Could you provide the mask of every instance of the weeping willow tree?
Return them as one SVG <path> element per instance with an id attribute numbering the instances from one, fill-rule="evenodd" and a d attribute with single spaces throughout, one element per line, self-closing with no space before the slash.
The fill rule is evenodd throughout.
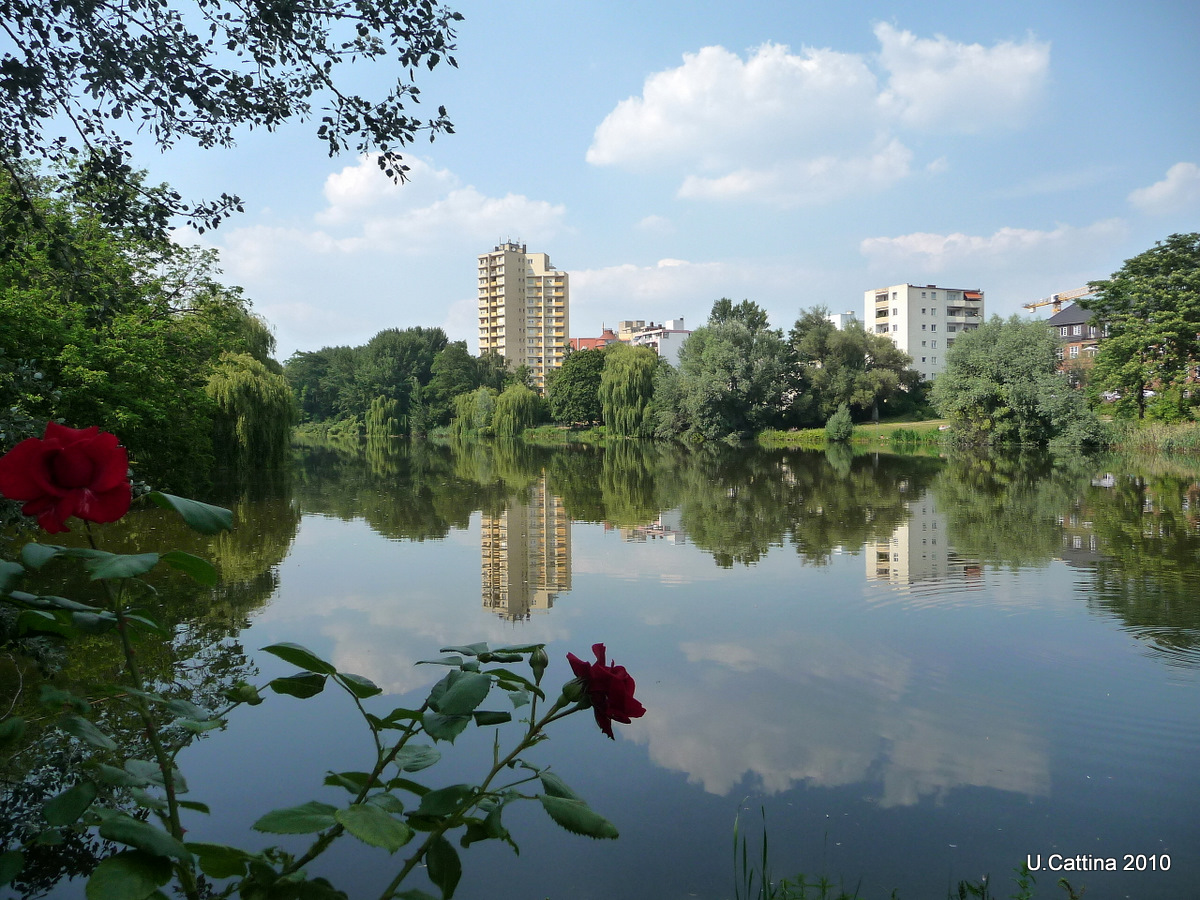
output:
<path id="1" fill-rule="evenodd" d="M 399 404 L 397 400 L 380 395 L 372 401 L 368 410 L 365 421 L 367 440 L 392 437 L 400 434 L 401 426 L 398 415 Z"/>
<path id="2" fill-rule="evenodd" d="M 522 384 L 514 384 L 505 389 L 496 400 L 493 421 L 493 428 L 497 437 L 511 441 L 527 428 L 537 424 L 541 408 L 541 402 L 537 393 Z"/>
<path id="3" fill-rule="evenodd" d="M 451 426 L 452 432 L 459 438 L 470 435 L 491 434 L 498 393 L 494 388 L 481 387 L 473 391 L 457 395 L 454 399 L 454 419 Z"/>
<path id="4" fill-rule="evenodd" d="M 246 353 L 225 352 L 220 356 L 205 386 L 205 393 L 215 404 L 213 445 L 218 455 L 228 462 L 257 467 L 276 466 L 286 458 L 294 415 L 291 391 L 283 375 Z"/>
<path id="5" fill-rule="evenodd" d="M 654 389 L 654 376 L 659 364 L 659 356 L 649 348 L 617 344 L 608 349 L 601 377 L 599 393 L 604 419 L 610 434 L 628 437 L 650 437 L 653 431 L 651 405 Z"/>

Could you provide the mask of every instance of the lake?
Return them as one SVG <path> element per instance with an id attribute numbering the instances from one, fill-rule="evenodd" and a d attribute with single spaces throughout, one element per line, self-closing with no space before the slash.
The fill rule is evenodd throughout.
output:
<path id="1" fill-rule="evenodd" d="M 756 856 L 765 822 L 773 876 L 824 875 L 865 897 L 942 898 L 958 880 L 991 876 L 996 894 L 1008 897 L 1019 864 L 1038 866 L 1036 897 L 1066 897 L 1054 883 L 1063 875 L 1090 900 L 1194 897 L 1200 870 L 1200 464 L 1176 460 L 967 453 L 940 455 L 726 449 L 704 452 L 635 443 L 604 449 L 377 444 L 358 451 L 301 446 L 292 473 L 228 493 L 239 523 L 233 535 L 195 540 L 158 512 L 134 515 L 109 549 L 183 547 L 215 559 L 227 583 L 213 594 L 180 586 L 164 608 L 198 696 L 247 673 L 258 683 L 295 670 L 258 648 L 293 641 L 385 688 L 372 709 L 418 705 L 443 668 L 415 665 L 448 645 L 547 643 L 551 691 L 571 677 L 566 652 L 588 659 L 596 641 L 633 675 L 646 715 L 606 739 L 586 712 L 558 723 L 528 757 L 554 770 L 622 833 L 617 841 L 592 841 L 558 830 L 535 802 L 509 806 L 504 819 L 522 852 L 492 841 L 463 850 L 464 876 L 456 897 L 498 900 L 733 898 L 735 815 Z M 371 741 L 347 696 L 328 691 L 308 701 L 273 695 L 185 751 L 180 761 L 194 797 L 211 805 L 212 816 L 189 816 L 189 837 L 259 848 L 272 842 L 248 826 L 267 810 L 313 800 L 344 802 L 345 792 L 321 785 L 327 771 L 368 768 Z M 353 898 L 377 896 L 404 859 L 346 839 L 316 867 Z M 491 729 L 470 729 L 426 776 L 435 786 L 469 780 L 491 757 Z M 53 896 L 83 896 L 75 882 L 58 886 Z"/>

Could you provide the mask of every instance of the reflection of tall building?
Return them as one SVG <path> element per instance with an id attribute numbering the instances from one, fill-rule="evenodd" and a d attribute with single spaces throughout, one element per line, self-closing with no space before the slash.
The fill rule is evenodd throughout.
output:
<path id="1" fill-rule="evenodd" d="M 511 504 L 500 516 L 483 515 L 481 520 L 482 598 L 484 608 L 494 610 L 502 617 L 515 620 L 529 618 L 531 611 L 548 611 L 560 593 L 571 589 L 571 542 L 570 523 L 560 499 L 548 493 L 544 476 L 533 486 L 528 502 Z"/>
<path id="2" fill-rule="evenodd" d="M 946 518 L 938 512 L 932 494 L 926 493 L 922 498 L 904 503 L 909 514 L 905 522 L 897 526 L 890 538 L 867 542 L 865 549 L 867 559 L 866 572 L 868 581 L 885 581 L 898 585 L 912 587 L 939 582 L 952 578 L 975 579 L 981 574 L 980 566 L 959 556 L 949 545 L 945 530 Z"/>

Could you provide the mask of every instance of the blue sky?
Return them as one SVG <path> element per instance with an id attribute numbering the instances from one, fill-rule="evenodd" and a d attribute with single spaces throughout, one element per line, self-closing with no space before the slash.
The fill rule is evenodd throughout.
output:
<path id="1" fill-rule="evenodd" d="M 699 326 L 717 297 L 750 298 L 768 310 L 773 326 L 789 328 L 803 308 L 860 309 L 864 290 L 904 282 L 984 289 L 988 311 L 1008 316 L 1028 301 L 1103 277 L 1169 233 L 1200 230 L 1200 13 L 1192 2 L 1043 2 L 882 4 L 869 2 L 485 2 L 466 0 L 459 32 L 458 67 L 417 73 L 425 108 L 447 107 L 457 133 L 411 146 L 412 181 L 394 187 L 369 160 L 327 157 L 310 121 L 273 133 L 245 133 L 234 150 L 150 152 L 137 161 L 190 196 L 241 194 L 247 211 L 202 237 L 179 235 L 220 249 L 226 280 L 241 285 L 276 331 L 280 354 L 364 342 L 384 327 L 439 326 L 474 350 L 475 256 L 512 237 L 572 274 L 570 334 L 589 337 L 622 319 L 684 318 Z M 359 90 L 388 81 L 377 69 L 350 72 Z"/>

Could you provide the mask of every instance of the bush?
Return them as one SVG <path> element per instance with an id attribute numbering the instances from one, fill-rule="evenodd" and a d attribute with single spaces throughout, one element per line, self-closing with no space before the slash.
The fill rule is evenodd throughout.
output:
<path id="1" fill-rule="evenodd" d="M 843 402 L 826 423 L 825 432 L 827 441 L 834 442 L 844 442 L 850 440 L 853 430 L 853 425 L 848 405 Z"/>

